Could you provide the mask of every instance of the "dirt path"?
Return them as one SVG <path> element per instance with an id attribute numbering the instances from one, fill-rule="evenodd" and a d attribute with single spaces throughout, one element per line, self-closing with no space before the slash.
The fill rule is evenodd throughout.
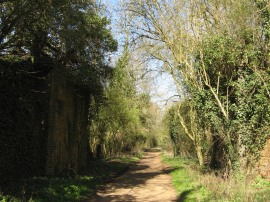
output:
<path id="1" fill-rule="evenodd" d="M 120 177 L 114 180 L 114 182 L 107 184 L 102 190 L 98 190 L 95 196 L 89 201 L 93 202 L 120 201 L 159 201 L 166 202 L 173 201 L 177 201 L 177 194 L 173 187 L 171 183 L 171 177 L 169 174 L 172 169 L 167 165 L 161 162 L 160 153 L 156 152 L 148 152 L 140 162 L 133 167 L 126 173 Z"/>

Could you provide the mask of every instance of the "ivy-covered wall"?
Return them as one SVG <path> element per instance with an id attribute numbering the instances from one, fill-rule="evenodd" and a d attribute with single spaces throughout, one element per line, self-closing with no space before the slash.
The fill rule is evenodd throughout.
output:
<path id="1" fill-rule="evenodd" d="M 46 174 L 49 175 L 61 174 L 64 172 L 70 172 L 70 170 L 77 171 L 84 169 L 86 167 L 87 147 L 88 138 L 87 137 L 88 114 L 89 100 L 89 91 L 81 86 L 76 86 L 69 75 L 62 66 L 58 66 L 51 71 L 50 92 L 50 101 L 49 124 L 47 155 Z"/>
<path id="2" fill-rule="evenodd" d="M 77 171 L 85 167 L 86 163 L 87 145 L 87 121 L 89 97 L 89 91 L 81 86 L 76 86 L 71 77 L 66 71 L 64 67 L 51 63 L 34 64 L 30 61 L 24 61 L 12 62 L 0 61 L 0 113 L 1 117 L 0 122 L 0 179 L 6 179 L 31 176 L 46 175 L 44 174 L 55 175 L 60 174 L 66 169 L 72 169 Z"/>
<path id="3" fill-rule="evenodd" d="M 29 61 L 8 62 L 0 61 L 0 137 L 0 179 L 21 177 L 33 175 L 41 175 L 45 173 L 46 157 L 46 146 L 48 130 L 49 89 L 48 76 L 50 66 L 42 65 L 34 65 Z"/>

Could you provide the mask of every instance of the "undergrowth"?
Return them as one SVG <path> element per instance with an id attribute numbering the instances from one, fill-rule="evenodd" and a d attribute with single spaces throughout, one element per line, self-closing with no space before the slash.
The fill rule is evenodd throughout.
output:
<path id="1" fill-rule="evenodd" d="M 0 201 L 3 202 L 58 202 L 79 201 L 85 198 L 89 198 L 94 192 L 97 187 L 105 183 L 107 179 L 109 179 L 117 175 L 127 168 L 129 164 L 138 160 L 138 157 L 125 156 L 110 159 L 105 161 L 93 161 L 91 166 L 89 170 L 83 174 L 79 175 L 77 174 L 54 178 L 42 177 L 35 177 L 26 179 L 14 180 L 10 180 L 5 183 L 1 182 L 0 189 Z"/>
<path id="2" fill-rule="evenodd" d="M 170 164 L 174 168 L 171 174 L 173 179 L 173 184 L 177 191 L 178 192 L 180 201 L 206 201 L 235 202 L 257 202 L 264 202 L 269 201 L 270 197 L 270 182 L 266 180 L 259 177 L 249 176 L 244 175 L 239 172 L 232 174 L 229 178 L 224 180 L 221 176 L 214 173 L 202 173 L 200 168 L 194 161 L 178 158 L 173 158 L 163 156 L 163 161 Z"/>

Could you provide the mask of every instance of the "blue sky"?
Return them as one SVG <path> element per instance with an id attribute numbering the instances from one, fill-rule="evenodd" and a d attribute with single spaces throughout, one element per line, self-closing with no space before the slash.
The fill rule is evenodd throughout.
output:
<path id="1" fill-rule="evenodd" d="M 151 91 L 150 93 L 152 97 L 152 101 L 157 103 L 160 107 L 164 107 L 166 100 L 168 100 L 172 96 L 177 94 L 173 80 L 170 75 L 164 73 L 162 74 L 158 74 L 152 75 L 153 79 L 152 80 L 152 85 Z M 119 0 L 104 0 L 104 2 L 107 8 L 108 8 L 112 18 L 111 24 L 112 32 L 115 38 L 119 41 L 121 40 L 121 35 L 118 34 L 114 28 L 114 22 L 115 24 L 117 19 L 118 20 L 119 16 L 115 10 L 113 9 L 117 8 L 117 4 L 119 3 Z M 114 55 L 113 56 L 113 60 L 116 60 L 119 55 L 121 55 L 121 47 L 119 47 L 119 52 Z M 149 65 L 153 65 L 149 68 L 154 69 L 155 67 L 155 62 L 151 63 L 149 63 Z M 172 103 L 172 101 L 170 102 L 169 100 L 168 104 Z"/>

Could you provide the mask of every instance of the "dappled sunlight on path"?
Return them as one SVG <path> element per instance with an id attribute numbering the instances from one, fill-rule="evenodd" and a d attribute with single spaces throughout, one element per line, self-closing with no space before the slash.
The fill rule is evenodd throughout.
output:
<path id="1" fill-rule="evenodd" d="M 97 191 L 96 195 L 88 201 L 94 202 L 111 201 L 173 201 L 177 201 L 177 194 L 173 187 L 171 183 L 171 177 L 169 174 L 172 170 L 170 167 L 161 162 L 160 156 L 160 152 L 148 152 L 141 161 L 134 166 L 126 173 L 122 176 L 118 178 L 113 182 L 107 185 L 101 189 Z"/>

